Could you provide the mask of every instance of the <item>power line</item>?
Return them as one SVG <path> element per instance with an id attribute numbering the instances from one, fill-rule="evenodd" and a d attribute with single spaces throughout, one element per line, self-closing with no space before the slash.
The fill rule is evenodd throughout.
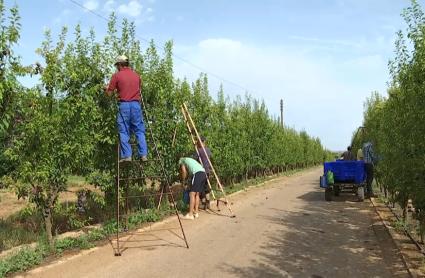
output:
<path id="1" fill-rule="evenodd" d="M 219 75 L 209 71 L 200 66 L 197 65 L 184 58 L 177 55 L 173 53 L 172 56 L 177 59 L 198 70 L 201 72 L 205 73 L 221 81 L 232 85 L 241 89 L 246 92 L 255 92 L 252 90 L 250 90 L 244 86 L 239 84 L 236 82 L 227 79 Z M 76 0 L 69 0 L 70 2 L 79 7 L 103 20 L 107 22 L 109 22 L 108 18 L 92 10 L 87 8 Z M 150 43 L 150 40 L 147 39 L 136 35 L 136 38 L 147 43 Z M 165 51 L 165 48 L 161 46 L 156 46 L 164 51 Z M 117 23 L 117 26 L 121 28 L 123 27 L 121 24 Z"/>

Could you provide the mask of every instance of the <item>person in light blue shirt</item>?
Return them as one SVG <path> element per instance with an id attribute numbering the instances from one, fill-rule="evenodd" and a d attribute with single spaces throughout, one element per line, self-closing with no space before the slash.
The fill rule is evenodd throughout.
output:
<path id="1" fill-rule="evenodd" d="M 182 157 L 179 161 L 179 167 L 180 177 L 183 182 L 188 176 L 191 177 L 191 185 L 189 191 L 189 195 L 190 199 L 189 204 L 189 213 L 182 217 L 185 219 L 193 220 L 199 217 L 199 213 L 200 195 L 204 192 L 207 180 L 207 178 L 204 167 L 200 163 L 194 159 L 189 157 Z"/>

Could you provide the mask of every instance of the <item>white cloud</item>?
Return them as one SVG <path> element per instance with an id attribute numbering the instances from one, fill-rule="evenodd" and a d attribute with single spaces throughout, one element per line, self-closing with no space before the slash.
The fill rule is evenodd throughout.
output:
<path id="1" fill-rule="evenodd" d="M 145 17 L 146 19 L 146 21 L 151 22 L 155 20 L 155 16 L 153 14 L 153 10 L 152 8 L 148 8 L 142 17 Z"/>
<path id="2" fill-rule="evenodd" d="M 377 70 L 381 69 L 386 66 L 386 62 L 382 56 L 377 54 L 375 55 L 368 55 L 359 57 L 352 59 L 349 60 L 345 62 L 345 65 L 349 66 L 356 67 L 360 70 L 361 69 L 369 69 Z"/>
<path id="3" fill-rule="evenodd" d="M 224 38 L 209 38 L 201 41 L 195 45 L 189 46 L 176 45 L 175 51 L 177 55 L 206 70 L 249 89 L 251 94 L 258 99 L 263 99 L 272 114 L 277 116 L 279 112 L 279 99 L 284 99 L 284 119 L 286 124 L 299 130 L 304 129 L 311 135 L 320 137 L 326 147 L 337 150 L 344 149 L 351 139 L 352 131 L 361 125 L 364 99 L 376 88 L 382 92 L 385 88 L 386 76 L 386 66 L 381 57 L 376 55 L 369 55 L 359 56 L 346 61 L 342 59 L 317 57 L 300 49 L 291 48 L 284 46 L 251 45 L 240 41 Z M 220 83 L 224 83 L 225 93 L 232 97 L 245 94 L 244 89 L 218 79 L 210 74 L 209 78 L 211 91 L 214 95 L 218 88 Z M 175 72 L 178 77 L 187 76 L 190 81 L 198 77 L 200 71 L 176 59 L 175 64 Z"/>
<path id="4" fill-rule="evenodd" d="M 127 4 L 123 4 L 119 5 L 118 10 L 119 13 L 133 17 L 135 17 L 139 16 L 142 12 L 143 7 L 139 0 L 132 0 Z"/>
<path id="5" fill-rule="evenodd" d="M 96 10 L 99 6 L 99 2 L 96 0 L 87 0 L 89 1 L 85 1 L 83 5 L 87 10 L 91 10 L 92 11 Z"/>
<path id="6" fill-rule="evenodd" d="M 106 12 L 110 13 L 114 11 L 115 3 L 115 1 L 113 0 L 110 0 L 106 1 L 103 7 L 103 10 Z"/>
<path id="7" fill-rule="evenodd" d="M 200 48 L 205 50 L 208 51 L 223 51 L 227 52 L 232 51 L 236 51 L 241 49 L 241 42 L 223 38 L 220 38 L 216 39 L 207 39 L 202 41 L 198 44 Z"/>
<path id="8" fill-rule="evenodd" d="M 154 10 L 150 7 L 146 8 L 142 5 L 140 0 L 132 0 L 125 4 L 117 5 L 117 1 L 113 0 L 109 0 L 104 3 L 103 7 L 103 11 L 109 13 L 116 11 L 123 16 L 127 16 L 136 18 L 134 21 L 136 25 L 138 25 L 144 22 L 151 22 L 155 20 L 155 16 L 153 14 Z"/>
<path id="9" fill-rule="evenodd" d="M 63 23 L 64 23 L 65 20 L 70 16 L 71 12 L 70 10 L 66 9 L 65 9 L 58 15 L 60 16 L 55 17 L 53 20 L 53 25 L 59 25 Z"/>
<path id="10" fill-rule="evenodd" d="M 153 22 L 155 19 L 155 17 L 153 13 L 155 11 L 151 8 L 146 8 L 148 9 L 143 10 L 140 15 L 139 15 L 135 21 L 135 24 L 138 25 L 139 25 L 145 22 Z"/>
<path id="11" fill-rule="evenodd" d="M 288 38 L 295 40 L 296 40 L 313 43 L 331 45 L 335 45 L 347 47 L 360 48 L 364 46 L 364 41 L 362 40 L 358 41 L 350 40 L 345 40 L 329 39 L 325 39 L 313 37 L 295 36 L 291 36 Z"/>
<path id="12" fill-rule="evenodd" d="M 352 52 L 354 56 L 360 52 L 368 53 L 373 52 L 379 53 L 388 52 L 392 52 L 393 48 L 394 39 L 394 35 L 388 36 L 378 35 L 371 38 L 362 37 L 343 39 L 322 38 L 314 37 L 309 37 L 293 35 L 288 37 L 295 45 L 300 46 L 305 46 L 311 50 L 323 50 L 333 52 L 330 54 L 337 52 L 345 52 L 343 53 Z"/>

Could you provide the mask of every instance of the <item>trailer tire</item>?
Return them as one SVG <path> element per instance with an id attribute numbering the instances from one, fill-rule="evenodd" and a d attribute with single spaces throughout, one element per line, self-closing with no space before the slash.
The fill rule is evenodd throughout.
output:
<path id="1" fill-rule="evenodd" d="M 339 196 L 341 191 L 341 187 L 338 185 L 334 185 L 333 188 L 334 194 L 335 196 Z"/>
<path id="2" fill-rule="evenodd" d="M 363 202 L 365 197 L 364 188 L 363 186 L 359 186 L 357 190 L 357 195 L 360 202 Z"/>
<path id="3" fill-rule="evenodd" d="M 325 190 L 325 201 L 332 201 L 332 198 L 333 192 L 332 188 L 328 187 Z"/>

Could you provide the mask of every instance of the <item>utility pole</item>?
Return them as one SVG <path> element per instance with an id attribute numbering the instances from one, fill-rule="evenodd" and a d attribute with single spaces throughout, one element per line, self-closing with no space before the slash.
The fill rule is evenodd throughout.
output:
<path id="1" fill-rule="evenodd" d="M 283 99 L 281 99 L 280 102 L 280 111 L 281 113 L 280 120 L 282 128 L 284 127 L 283 114 Z"/>

